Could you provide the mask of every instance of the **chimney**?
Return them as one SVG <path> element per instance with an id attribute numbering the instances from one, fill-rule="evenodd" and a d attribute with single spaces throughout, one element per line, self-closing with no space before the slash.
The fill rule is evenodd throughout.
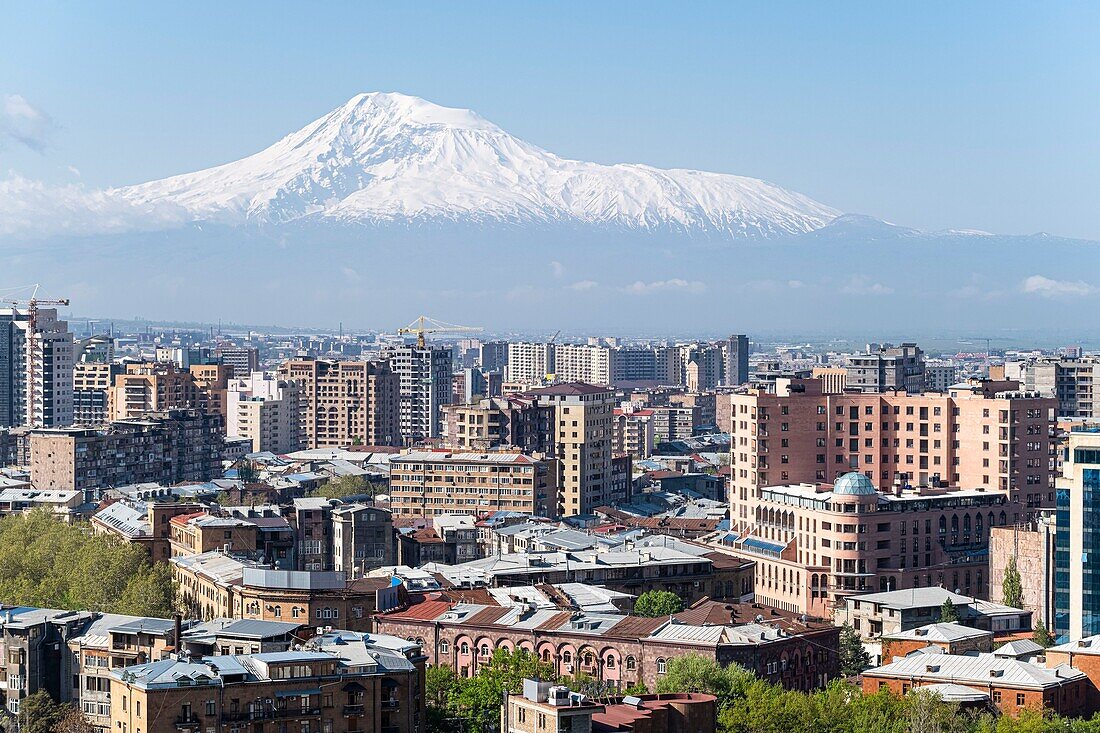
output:
<path id="1" fill-rule="evenodd" d="M 173 642 L 176 652 L 179 653 L 181 649 L 182 629 L 182 617 L 181 613 L 177 612 L 173 614 L 174 626 L 174 640 Z"/>

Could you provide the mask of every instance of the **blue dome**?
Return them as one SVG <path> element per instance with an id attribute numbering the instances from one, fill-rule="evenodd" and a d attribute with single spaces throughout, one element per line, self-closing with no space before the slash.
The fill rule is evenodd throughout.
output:
<path id="1" fill-rule="evenodd" d="M 858 472 L 850 472 L 841 476 L 834 482 L 833 493 L 840 495 L 873 495 L 877 493 L 870 479 L 863 474 Z"/>

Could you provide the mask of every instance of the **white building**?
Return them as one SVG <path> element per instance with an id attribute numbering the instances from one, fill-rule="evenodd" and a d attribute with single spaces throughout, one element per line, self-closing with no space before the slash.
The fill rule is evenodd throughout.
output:
<path id="1" fill-rule="evenodd" d="M 549 374 L 553 374 L 555 369 L 555 345 L 544 343 L 508 343 L 507 351 L 506 381 L 515 383 L 536 384 L 544 382 Z"/>
<path id="2" fill-rule="evenodd" d="M 251 452 L 269 451 L 278 454 L 288 453 L 304 447 L 300 432 L 299 389 L 295 382 L 278 378 L 274 373 L 252 372 L 248 377 L 231 380 L 228 385 L 227 400 L 227 436 L 231 438 L 247 438 L 252 441 Z"/>
<path id="3" fill-rule="evenodd" d="M 56 309 L 38 309 L 33 335 L 30 331 L 29 314 L 22 309 L 0 309 L 0 427 L 24 426 L 39 427 L 59 427 L 71 425 L 73 420 L 73 369 L 74 353 L 73 338 L 65 321 L 58 320 Z"/>
<path id="4" fill-rule="evenodd" d="M 554 347 L 554 373 L 557 380 L 563 382 L 583 382 L 595 385 L 611 385 L 611 369 L 612 349 L 601 345 L 584 345 L 562 344 Z"/>

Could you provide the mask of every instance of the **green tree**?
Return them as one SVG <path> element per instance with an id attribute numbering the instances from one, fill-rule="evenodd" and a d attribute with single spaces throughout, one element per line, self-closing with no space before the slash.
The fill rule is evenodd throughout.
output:
<path id="1" fill-rule="evenodd" d="M 656 689 L 658 693 L 700 692 L 716 695 L 722 705 L 742 694 L 744 690 L 756 680 L 755 676 L 747 670 L 736 665 L 723 666 L 716 661 L 694 653 L 690 653 L 682 656 L 670 658 L 666 663 L 666 674 L 659 677 Z"/>
<path id="2" fill-rule="evenodd" d="M 86 522 L 67 524 L 50 512 L 37 511 L 26 514 L 11 515 L 0 520 L 0 597 L 7 603 L 61 609 L 167 616 L 172 606 L 163 602 L 165 596 L 170 598 L 175 594 L 168 567 L 154 568 L 142 548 L 111 535 L 95 534 Z"/>
<path id="3" fill-rule="evenodd" d="M 649 694 L 649 690 L 644 682 L 639 681 L 628 686 L 622 690 L 622 695 L 637 696 Z"/>
<path id="4" fill-rule="evenodd" d="M 859 674 L 870 665 L 870 658 L 858 633 L 846 623 L 842 626 L 839 638 L 839 662 L 842 676 L 851 677 Z"/>
<path id="5" fill-rule="evenodd" d="M 448 733 L 458 729 L 458 722 L 451 704 L 451 699 L 460 683 L 459 677 L 451 667 L 444 665 L 433 665 L 426 668 L 425 681 L 426 695 L 425 699 L 426 707 L 426 726 L 429 733 Z"/>
<path id="6" fill-rule="evenodd" d="M 957 610 L 954 604 L 950 598 L 946 598 L 941 607 L 940 623 L 957 623 L 959 619 Z"/>
<path id="7" fill-rule="evenodd" d="M 1007 563 L 1004 571 L 1002 583 L 1003 595 L 1003 604 L 1015 608 L 1022 608 L 1022 583 L 1021 576 L 1017 567 L 1016 555 L 1012 555 L 1009 559 Z"/>
<path id="8" fill-rule="evenodd" d="M 343 499 L 353 496 L 370 493 L 370 486 L 362 476 L 349 475 L 330 479 L 309 494 L 308 496 L 335 499 Z"/>
<path id="9" fill-rule="evenodd" d="M 634 604 L 634 615 L 653 618 L 675 614 L 683 610 L 683 601 L 681 597 L 669 591 L 653 590 L 642 593 Z"/>
<path id="10" fill-rule="evenodd" d="M 1034 642 L 1045 648 L 1049 648 L 1055 644 L 1055 639 L 1043 622 L 1042 619 L 1038 619 L 1035 623 L 1032 637 Z"/>
<path id="11" fill-rule="evenodd" d="M 68 712 L 70 706 L 60 705 L 53 700 L 45 690 L 39 690 L 21 701 L 17 718 L 20 733 L 54 733 Z"/>
<path id="12" fill-rule="evenodd" d="M 499 731 L 500 709 L 504 691 L 522 693 L 522 683 L 525 678 L 538 679 L 556 679 L 553 665 L 542 662 L 534 655 L 524 650 L 513 651 L 497 648 L 488 664 L 482 666 L 474 676 L 460 679 L 450 696 L 450 703 L 460 717 L 468 731 Z"/>

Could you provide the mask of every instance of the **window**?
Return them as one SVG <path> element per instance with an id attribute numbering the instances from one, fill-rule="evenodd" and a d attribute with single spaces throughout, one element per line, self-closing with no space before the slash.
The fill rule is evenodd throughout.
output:
<path id="1" fill-rule="evenodd" d="M 1026 697 L 1024 693 L 1017 693 L 1016 698 L 1016 706 L 1024 706 L 1026 702 Z"/>
<path id="2" fill-rule="evenodd" d="M 449 653 L 449 642 L 446 640 L 441 640 L 438 645 L 439 653 L 444 655 Z"/>
<path id="3" fill-rule="evenodd" d="M 628 656 L 625 661 L 626 669 L 629 671 L 634 671 L 636 668 L 636 659 L 632 656 Z"/>
<path id="4" fill-rule="evenodd" d="M 667 674 L 667 664 L 665 658 L 659 658 L 656 660 L 657 672 L 659 674 Z"/>

